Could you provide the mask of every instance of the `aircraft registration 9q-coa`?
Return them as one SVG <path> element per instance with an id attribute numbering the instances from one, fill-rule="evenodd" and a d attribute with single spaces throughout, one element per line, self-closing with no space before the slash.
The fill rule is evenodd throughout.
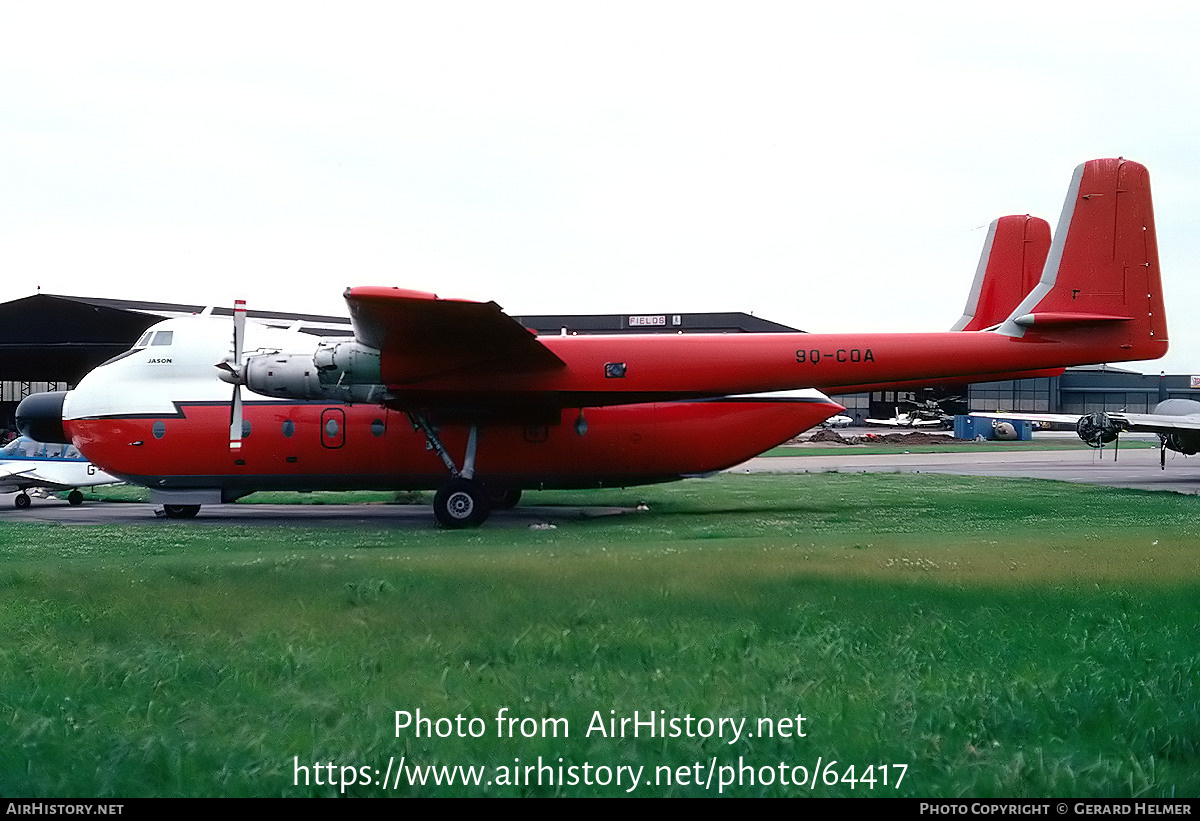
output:
<path id="1" fill-rule="evenodd" d="M 208 316 L 170 319 L 153 326 L 131 350 L 94 369 L 72 391 L 32 395 L 18 407 L 18 426 L 36 439 L 73 443 L 97 466 L 119 478 L 149 487 L 170 517 L 194 516 L 202 504 L 228 502 L 260 489 L 437 489 L 433 512 L 444 527 L 477 526 L 494 509 L 513 505 L 523 489 L 629 486 L 709 473 L 748 459 L 835 414 L 840 407 L 815 391 L 786 398 L 770 393 L 803 389 L 841 389 L 1017 374 L 1081 364 L 1155 359 L 1168 349 L 1148 174 L 1142 165 L 1121 159 L 1100 159 L 1077 167 L 1039 280 L 1002 321 L 990 328 L 937 333 L 612 335 L 536 336 L 492 303 L 437 298 L 432 294 L 385 287 L 355 287 L 345 291 L 355 338 L 325 339 L 247 324 L 243 303 L 235 310 L 233 324 Z"/>

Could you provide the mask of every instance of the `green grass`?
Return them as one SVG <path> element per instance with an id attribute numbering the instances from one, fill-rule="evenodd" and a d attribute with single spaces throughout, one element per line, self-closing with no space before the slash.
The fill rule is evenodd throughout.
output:
<path id="1" fill-rule="evenodd" d="M 216 527 L 187 521 L 97 528 L 0 523 L 0 734 L 0 793 L 8 796 L 335 795 L 339 788 L 313 784 L 315 763 L 386 769 L 389 763 L 488 766 L 523 764 L 644 766 L 643 779 L 653 780 L 656 767 L 760 767 L 835 765 L 829 777 L 874 766 L 875 790 L 844 782 L 808 789 L 758 784 L 727 787 L 726 794 L 969 796 L 1190 796 L 1200 791 L 1200 637 L 1200 540 L 1192 497 L 1043 482 L 916 475 L 730 476 L 625 491 L 529 494 L 528 503 L 650 504 L 647 512 L 584 520 L 551 517 L 557 529 L 434 530 Z M 804 718 L 805 738 L 608 738 L 584 734 L 595 712 L 606 718 L 665 710 L 665 717 Z M 622 795 L 624 786 L 513 786 L 347 787 L 347 795 Z M 483 738 L 423 737 L 394 727 L 396 710 L 485 720 Z M 497 738 L 494 718 L 503 706 L 513 718 L 566 718 L 570 738 Z M 638 795 L 716 795 L 713 786 L 642 785 Z M 879 784 L 883 764 L 908 766 L 899 790 Z M 309 785 L 295 786 L 296 762 L 308 767 Z"/>

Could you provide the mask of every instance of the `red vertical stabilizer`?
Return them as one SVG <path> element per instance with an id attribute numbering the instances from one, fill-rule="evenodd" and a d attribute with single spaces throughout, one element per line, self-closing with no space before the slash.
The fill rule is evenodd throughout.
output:
<path id="1" fill-rule="evenodd" d="M 1051 244 L 1050 226 L 1046 220 L 1028 215 L 1012 215 L 999 218 L 991 223 L 963 315 L 950 330 L 957 331 L 976 331 L 993 327 L 1004 321 L 1039 282 Z"/>
<path id="2" fill-rule="evenodd" d="M 1076 168 L 1041 280 L 999 330 L 1007 335 L 1022 337 L 1028 332 L 1049 339 L 1095 344 L 1098 349 L 1117 347 L 1124 361 L 1159 358 L 1167 351 L 1167 334 L 1148 172 L 1142 164 L 1122 159 L 1101 159 L 1088 162 Z"/>

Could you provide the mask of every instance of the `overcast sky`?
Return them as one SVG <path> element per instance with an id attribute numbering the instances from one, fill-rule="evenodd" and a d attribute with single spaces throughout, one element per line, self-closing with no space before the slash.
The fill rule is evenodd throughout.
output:
<path id="1" fill-rule="evenodd" d="M 345 315 L 341 291 L 351 285 L 392 285 L 499 302 L 510 313 L 641 313 L 739 310 L 812 331 L 948 329 L 962 309 L 988 222 L 1004 213 L 1033 213 L 1055 224 L 1073 167 L 1090 158 L 1123 155 L 1149 166 L 1173 349 L 1145 370 L 1200 374 L 1200 328 L 1189 326 L 1200 248 L 1200 5 L 1192 3 L 847 3 L 545 2 L 32 3 L 0 0 L 0 256 L 8 299 L 43 292 L 218 304 L 242 297 L 254 307 Z"/>

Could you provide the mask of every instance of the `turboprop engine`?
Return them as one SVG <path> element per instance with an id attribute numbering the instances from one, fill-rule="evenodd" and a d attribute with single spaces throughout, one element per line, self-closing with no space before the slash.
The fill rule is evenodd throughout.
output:
<path id="1" fill-rule="evenodd" d="M 242 384 L 255 393 L 278 398 L 326 400 L 350 403 L 380 401 L 384 391 L 381 381 L 379 352 L 352 340 L 336 339 L 320 339 L 314 354 L 261 354 L 247 357 L 242 376 Z"/>
<path id="2" fill-rule="evenodd" d="M 1108 414 L 1101 412 L 1093 412 L 1079 418 L 1076 425 L 1077 433 L 1082 440 L 1091 447 L 1098 448 L 1117 439 L 1121 430 Z"/>

